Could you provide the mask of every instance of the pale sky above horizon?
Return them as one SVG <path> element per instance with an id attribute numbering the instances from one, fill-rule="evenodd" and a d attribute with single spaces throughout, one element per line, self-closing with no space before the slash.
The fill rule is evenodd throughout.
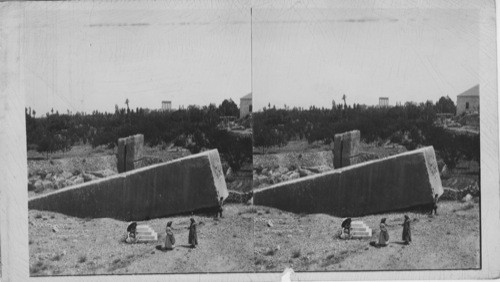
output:
<path id="1" fill-rule="evenodd" d="M 171 100 L 173 109 L 183 105 L 207 105 L 211 103 L 219 104 L 225 99 L 231 98 L 239 104 L 239 98 L 251 92 L 250 13 L 248 9 L 223 10 L 219 9 L 124 10 L 116 9 L 72 9 L 71 2 L 57 3 L 67 9 L 30 9 L 25 16 L 23 58 L 26 104 L 37 111 L 37 116 L 43 115 L 53 107 L 61 113 L 81 111 L 91 112 L 95 110 L 113 112 L 117 103 L 121 107 L 126 107 L 125 100 L 129 99 L 131 108 L 140 107 L 154 109 L 161 108 L 161 100 Z"/>
<path id="2" fill-rule="evenodd" d="M 271 10 L 253 10 L 253 84 L 254 110 L 260 110 L 269 103 L 279 108 L 285 105 L 307 108 L 312 105 L 330 108 L 333 98 L 337 104 L 342 103 L 342 94 L 346 95 L 348 104 L 357 103 L 376 106 L 379 97 L 389 97 L 389 105 L 407 101 L 424 102 L 431 99 L 434 103 L 442 96 L 449 95 L 456 103 L 456 96 L 479 83 L 479 13 L 475 10 L 439 9 L 311 9 Z"/>
<path id="3" fill-rule="evenodd" d="M 380 96 L 388 97 L 391 106 L 398 102 L 436 100 L 447 94 L 456 102 L 456 95 L 479 83 L 479 13 L 475 10 L 439 9 L 253 9 L 252 27 L 250 25 L 250 9 L 174 9 L 168 10 L 68 9 L 28 9 L 24 17 L 22 60 L 26 105 L 43 114 L 53 108 L 60 111 L 114 111 L 115 104 L 125 108 L 125 99 L 130 99 L 130 107 L 161 108 L 161 100 L 171 100 L 174 108 L 180 106 L 218 104 L 228 97 L 239 103 L 239 98 L 253 91 L 254 110 L 260 110 L 266 105 L 308 107 L 312 105 L 329 108 L 333 99 L 339 104 L 344 93 L 348 103 L 376 105 Z M 57 3 L 63 7 L 71 2 Z"/>

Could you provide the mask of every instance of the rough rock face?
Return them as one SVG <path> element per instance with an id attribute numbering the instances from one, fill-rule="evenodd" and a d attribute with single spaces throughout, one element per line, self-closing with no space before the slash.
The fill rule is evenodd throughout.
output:
<path id="1" fill-rule="evenodd" d="M 265 168 L 260 170 L 260 175 L 258 169 L 253 170 L 253 188 L 262 188 L 270 185 L 271 184 L 276 184 L 278 183 L 312 175 L 316 173 L 322 173 L 333 169 L 328 166 L 324 166 L 308 167 L 300 167 L 296 168 L 291 166 L 288 168 L 279 166 L 271 168 Z"/>
<path id="2" fill-rule="evenodd" d="M 358 157 L 359 159 L 360 135 L 360 130 L 356 130 L 334 135 L 334 168 L 340 168 L 359 163 Z"/>
<path id="3" fill-rule="evenodd" d="M 125 220 L 142 220 L 193 211 L 199 209 L 214 207 L 218 205 L 218 198 L 222 197 L 226 198 L 228 194 L 220 160 L 217 150 L 213 150 L 164 163 L 155 165 L 112 176 L 108 178 L 85 183 L 38 197 L 29 200 L 29 209 L 45 210 L 63 213 L 71 216 L 96 218 L 107 217 Z"/>
<path id="4" fill-rule="evenodd" d="M 141 133 L 136 135 L 118 139 L 117 169 L 119 173 L 120 173 L 132 170 L 138 167 L 136 164 L 142 159 L 143 153 L 144 136 Z"/>
<path id="5" fill-rule="evenodd" d="M 433 194 L 441 195 L 443 190 L 433 147 L 427 147 L 421 149 L 381 159 L 358 164 L 344 168 L 281 183 L 261 189 L 254 189 L 253 204 L 268 206 L 298 213 L 327 213 L 340 216 L 358 216 L 401 209 L 433 203 Z"/>

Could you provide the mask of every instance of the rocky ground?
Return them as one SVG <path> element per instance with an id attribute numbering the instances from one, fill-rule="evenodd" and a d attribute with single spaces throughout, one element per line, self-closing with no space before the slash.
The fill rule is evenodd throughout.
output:
<path id="1" fill-rule="evenodd" d="M 111 176 L 118 173 L 117 166 L 116 149 L 108 149 L 103 147 L 93 148 L 84 145 L 80 146 L 75 146 L 68 152 L 51 154 L 48 160 L 45 156 L 33 151 L 28 151 L 28 194 L 30 198 L 39 195 L 52 192 L 56 190 L 94 180 Z M 140 166 L 145 166 L 157 163 L 170 161 L 179 158 L 190 155 L 189 151 L 178 147 L 170 148 L 152 147 L 144 146 L 144 158 Z"/>
<path id="2" fill-rule="evenodd" d="M 257 213 L 255 220 L 255 270 L 261 272 L 272 271 L 282 272 L 286 267 L 291 267 L 296 271 L 331 271 L 354 270 L 404 270 L 427 269 L 479 269 L 480 247 L 479 205 L 476 200 L 464 203 L 453 201 L 441 202 L 437 216 L 430 216 L 426 214 L 411 212 L 389 213 L 355 218 L 366 223 L 374 231 L 372 238 L 360 240 L 344 240 L 338 238 L 341 223 L 343 219 L 323 214 L 299 215 L 265 207 L 256 207 Z M 378 225 L 382 217 L 387 218 L 390 241 L 389 246 L 380 248 L 372 247 L 370 243 L 378 238 Z M 404 213 L 411 218 L 412 242 L 408 247 L 402 244 L 401 236 Z"/>
<path id="3" fill-rule="evenodd" d="M 187 228 L 190 216 L 183 215 L 140 222 L 149 225 L 160 235 L 158 242 L 128 245 L 123 242 L 128 223 L 112 219 L 82 219 L 45 211 L 29 210 L 29 221 L 30 272 L 32 276 L 140 273 L 233 272 L 282 272 L 285 267 L 291 267 L 296 271 L 387 270 L 400 269 L 444 269 L 477 268 L 479 264 L 479 209 L 478 164 L 473 162 L 459 164 L 457 168 L 442 172 L 443 185 L 446 189 L 446 198 L 454 201 L 441 201 L 438 216 L 430 216 L 416 212 L 398 212 L 355 218 L 363 221 L 375 231 L 373 237 L 366 240 L 341 240 L 337 236 L 342 218 L 321 214 L 302 215 L 290 213 L 267 207 L 228 203 L 223 220 L 214 220 L 210 215 L 198 214 L 193 217 L 200 223 L 199 234 L 200 247 L 193 250 L 187 248 Z M 260 187 L 314 173 L 320 173 L 331 169 L 332 155 L 331 151 L 312 150 L 300 153 L 288 152 L 277 154 L 254 156 L 255 170 L 248 164 L 239 172 L 226 171 L 226 180 L 231 198 L 240 197 L 245 203 L 253 186 Z M 36 189 L 29 192 L 31 196 L 49 192 L 63 187 L 67 182 L 80 181 L 95 177 L 104 177 L 116 173 L 116 158 L 112 150 L 84 150 L 53 156 L 52 161 L 33 156 L 29 161 L 30 182 L 33 187 L 40 180 L 43 188 L 37 194 Z M 373 248 L 369 243 L 376 238 L 379 221 L 383 216 L 388 219 L 391 244 L 384 248 Z M 389 145 L 362 144 L 367 159 L 382 157 L 400 152 L 402 148 Z M 157 246 L 163 243 L 165 236 L 164 229 L 167 221 L 172 221 L 178 247 L 169 253 L 157 250 Z M 400 245 L 401 225 L 404 214 L 408 214 L 412 220 L 413 243 L 409 246 Z M 167 160 L 184 156 L 185 152 L 148 148 L 150 155 Z M 54 187 L 43 189 L 44 181 L 50 181 Z M 60 187 L 56 186 L 58 181 L 64 184 Z M 466 202 L 456 201 L 463 198 Z"/>
<path id="4" fill-rule="evenodd" d="M 325 151 L 321 151 L 325 146 L 318 148 L 314 146 L 309 147 L 303 142 L 293 141 L 292 148 L 301 148 L 303 151 L 290 151 L 291 148 L 285 148 L 277 149 L 281 153 L 269 154 L 257 154 L 253 156 L 254 160 L 253 175 L 253 188 L 257 189 L 269 186 L 274 184 L 328 171 L 333 170 L 333 153 L 331 150 Z M 469 194 L 473 197 L 477 197 L 480 195 L 479 178 L 479 163 L 475 161 L 462 161 L 453 169 L 446 169 L 443 161 L 438 159 L 438 165 L 441 171 L 441 176 L 442 182 L 445 192 L 441 198 L 445 200 L 461 200 Z M 384 144 L 367 144 L 362 142 L 360 145 L 360 160 L 365 161 L 382 158 L 401 153 L 407 150 L 400 145 L 388 143 Z"/>
<path id="5" fill-rule="evenodd" d="M 253 185 L 254 189 L 258 189 L 278 183 L 329 171 L 334 169 L 333 164 L 333 149 L 328 146 L 309 145 L 304 141 L 295 141 L 283 148 L 277 149 L 278 153 L 266 154 L 254 154 L 253 159 L 254 164 L 253 169 Z M 382 158 L 407 151 L 404 147 L 394 144 L 388 144 L 382 145 L 361 143 L 359 159 L 362 162 L 370 160 Z M 296 151 L 291 151 L 291 149 L 297 149 L 301 149 Z"/>
<path id="6" fill-rule="evenodd" d="M 223 219 L 217 221 L 212 216 L 200 214 L 194 215 L 195 220 L 200 223 L 198 230 L 199 248 L 190 249 L 187 242 L 188 236 L 189 216 L 179 216 L 139 222 L 151 226 L 159 235 L 159 241 L 150 243 L 130 244 L 123 243 L 128 223 L 108 218 L 94 219 L 80 219 L 56 213 L 29 210 L 29 226 L 30 272 L 32 276 L 55 275 L 112 274 L 135 273 L 178 273 L 253 272 L 253 215 L 251 206 L 239 204 L 228 204 L 225 209 Z M 165 234 L 165 226 L 168 221 L 173 221 L 173 225 L 177 248 L 173 251 L 164 252 L 156 249 L 157 245 L 164 244 Z"/>
<path id="7" fill-rule="evenodd" d="M 200 223 L 198 238 L 200 246 L 195 249 L 189 249 L 187 243 L 189 216 L 180 216 L 143 221 L 139 224 L 147 224 L 160 234 L 158 242 L 143 244 L 127 244 L 123 242 L 128 223 L 107 218 L 97 219 L 81 219 L 50 212 L 29 210 L 29 226 L 30 270 L 31 276 L 145 273 L 269 272 L 281 272 L 287 267 L 291 267 L 296 271 L 390 270 L 441 269 L 471 269 L 479 267 L 480 252 L 479 209 L 479 200 L 476 198 L 467 202 L 447 201 L 440 204 L 438 217 L 411 211 L 374 215 L 356 218 L 363 221 L 374 230 L 372 238 L 360 240 L 345 240 L 337 238 L 343 218 L 322 214 L 301 215 L 282 211 L 272 208 L 239 204 L 228 204 L 222 220 L 216 220 L 208 215 L 198 214 L 193 217 Z M 178 246 L 174 251 L 164 252 L 156 249 L 165 239 L 164 229 L 167 221 L 172 221 Z M 378 237 L 378 225 L 382 217 L 387 218 L 390 241 L 389 247 L 375 248 L 369 244 Z M 412 242 L 409 246 L 401 245 L 403 214 L 409 215 L 412 220 Z"/>

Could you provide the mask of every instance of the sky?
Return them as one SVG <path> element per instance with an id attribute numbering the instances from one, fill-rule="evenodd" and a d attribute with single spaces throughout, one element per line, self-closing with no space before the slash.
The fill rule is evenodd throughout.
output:
<path id="1" fill-rule="evenodd" d="M 239 98 L 251 92 L 251 56 L 250 11 L 246 9 L 160 9 L 134 10 L 107 9 L 98 9 L 98 4 L 73 9 L 69 1 L 57 5 L 28 9 L 25 14 L 23 32 L 22 61 L 26 101 L 26 106 L 43 115 L 52 109 L 61 113 L 83 111 L 89 113 L 94 110 L 114 112 L 115 106 L 126 107 L 125 100 L 129 99 L 130 108 L 140 107 L 154 109 L 161 108 L 161 100 L 171 100 L 173 109 L 180 106 L 218 104 L 231 97 L 239 105 Z"/>
<path id="2" fill-rule="evenodd" d="M 442 96 L 449 95 L 456 103 L 456 96 L 479 83 L 479 20 L 477 10 L 439 9 L 291 9 L 284 10 L 269 9 L 255 9 L 253 13 L 252 37 L 253 83 L 254 110 L 260 110 L 270 104 L 280 108 L 287 106 L 306 107 L 313 106 L 330 108 L 334 99 L 336 103 L 343 103 L 342 97 L 345 93 L 347 104 L 359 103 L 369 105 L 377 105 L 379 97 L 389 97 L 389 105 L 407 101 L 422 102 L 429 100 L 436 102 Z"/>
<path id="3" fill-rule="evenodd" d="M 348 104 L 357 103 L 376 106 L 379 97 L 389 97 L 389 105 L 407 101 L 424 102 L 448 95 L 456 102 L 456 96 L 477 84 L 479 80 L 479 19 L 477 10 L 441 9 L 328 9 L 300 8 L 284 9 L 254 8 L 251 14 L 248 7 L 235 9 L 135 9 L 99 8 L 99 4 L 72 9 L 71 2 L 60 2 L 51 6 L 47 5 L 26 10 L 22 31 L 23 40 L 21 62 L 27 106 L 43 114 L 53 109 L 63 113 L 69 110 L 91 112 L 95 110 L 113 112 L 116 106 L 125 107 L 125 100 L 129 99 L 131 108 L 140 107 L 154 109 L 161 108 L 161 100 L 171 100 L 173 109 L 180 106 L 218 104 L 229 97 L 238 104 L 241 97 L 253 91 L 254 110 L 259 110 L 269 104 L 279 107 L 331 107 L 333 101 L 341 104 L 344 93 Z"/>

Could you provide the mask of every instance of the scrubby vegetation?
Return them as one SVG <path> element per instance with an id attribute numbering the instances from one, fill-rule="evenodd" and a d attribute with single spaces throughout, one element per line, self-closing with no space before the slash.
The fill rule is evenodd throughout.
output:
<path id="1" fill-rule="evenodd" d="M 226 100 L 218 106 L 211 104 L 203 107 L 192 106 L 174 111 L 148 110 L 140 108 L 132 109 L 116 108 L 115 112 L 111 113 L 95 111 L 91 114 L 79 113 L 73 114 L 69 112 L 65 114 L 51 112 L 42 117 L 36 117 L 36 112 L 26 108 L 27 148 L 48 154 L 58 151 L 66 151 L 76 144 L 90 144 L 94 147 L 104 145 L 110 148 L 115 147 L 119 138 L 125 137 L 136 134 L 144 134 L 146 144 L 152 146 L 160 145 L 164 148 L 171 145 L 187 148 L 192 153 L 197 153 L 205 149 L 218 149 L 222 156 L 234 170 L 238 170 L 244 162 L 251 162 L 252 149 L 251 142 L 251 135 L 244 135 L 232 134 L 226 130 L 218 127 L 222 116 L 231 116 L 238 115 L 239 111 L 237 105 L 231 100 Z M 242 119 L 240 124 L 248 126 L 252 123 L 247 119 Z"/>
<path id="2" fill-rule="evenodd" d="M 268 107 L 259 112 L 254 113 L 254 146 L 265 150 L 270 147 L 277 146 L 285 146 L 290 140 L 306 140 L 311 144 L 319 141 L 329 145 L 332 141 L 335 134 L 357 129 L 361 131 L 361 136 L 364 142 L 369 143 L 376 142 L 381 144 L 388 141 L 405 146 L 409 151 L 422 146 L 433 146 L 449 168 L 454 168 L 460 159 L 473 160 L 479 160 L 479 135 L 461 134 L 451 131 L 436 123 L 438 113 L 454 114 L 456 108 L 452 100 L 448 97 L 443 97 L 435 104 L 430 102 L 418 104 L 408 102 L 403 105 L 392 107 L 369 107 L 357 104 L 347 106 L 343 105 L 330 109 L 311 107 L 307 109 L 298 108 L 288 109 L 279 109 Z"/>

